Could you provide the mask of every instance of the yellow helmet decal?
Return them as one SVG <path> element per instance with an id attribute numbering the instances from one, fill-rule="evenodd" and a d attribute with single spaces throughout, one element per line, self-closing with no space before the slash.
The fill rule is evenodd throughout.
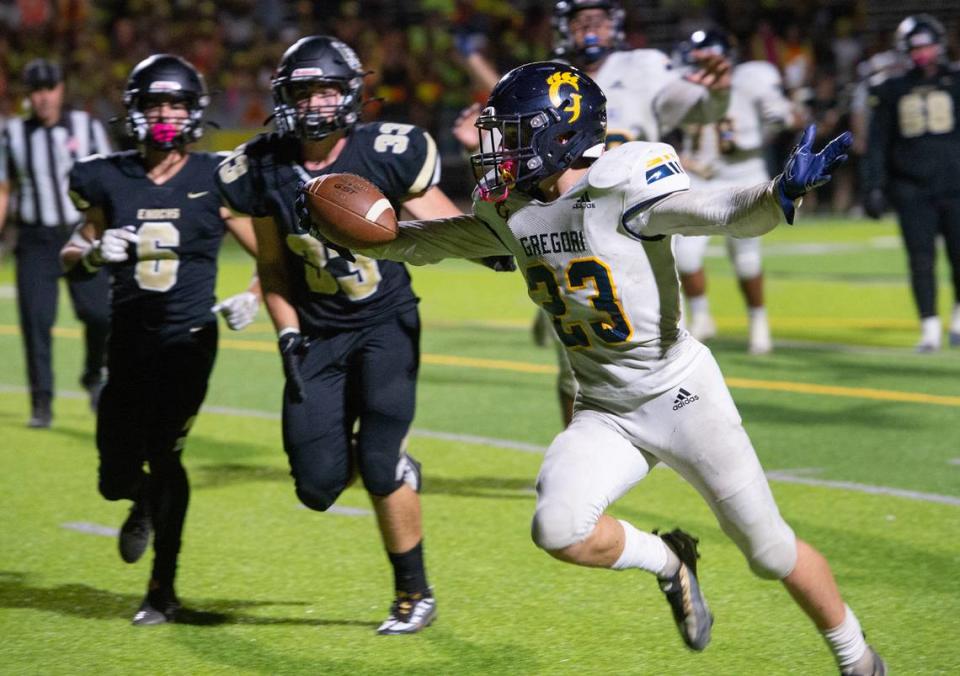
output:
<path id="1" fill-rule="evenodd" d="M 579 91 L 579 83 L 577 75 L 568 71 L 553 73 L 547 80 L 549 87 L 549 97 L 554 106 L 558 107 L 564 102 L 560 95 L 560 88 L 565 85 L 571 86 L 575 91 Z M 571 102 L 569 106 L 562 109 L 562 112 L 568 112 L 572 114 L 567 122 L 573 123 L 579 118 L 581 95 L 577 93 L 570 95 Z"/>

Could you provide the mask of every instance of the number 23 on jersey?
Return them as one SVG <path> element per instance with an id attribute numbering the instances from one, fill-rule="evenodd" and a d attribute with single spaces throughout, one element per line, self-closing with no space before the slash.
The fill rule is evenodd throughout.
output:
<path id="1" fill-rule="evenodd" d="M 609 267 L 602 261 L 593 257 L 572 260 L 566 267 L 563 280 L 558 280 L 554 271 L 540 262 L 529 267 L 526 272 L 528 291 L 531 297 L 552 316 L 554 328 L 561 341 L 568 347 L 590 347 L 591 340 L 584 323 L 588 326 L 592 334 L 608 345 L 622 343 L 629 339 L 633 330 L 623 311 Z M 600 317 L 588 321 L 572 320 L 567 316 L 569 311 L 564 296 L 589 287 L 595 291 L 590 297 L 590 303 Z M 561 289 L 560 283 L 566 284 L 567 292 Z"/>

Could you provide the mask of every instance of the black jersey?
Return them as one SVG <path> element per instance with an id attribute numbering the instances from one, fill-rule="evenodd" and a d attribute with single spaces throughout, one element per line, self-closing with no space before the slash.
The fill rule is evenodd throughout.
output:
<path id="1" fill-rule="evenodd" d="M 206 322 L 212 318 L 211 309 L 215 301 L 216 259 L 226 229 L 220 211 L 222 204 L 214 179 L 216 168 L 224 156 L 210 153 L 190 153 L 186 163 L 175 176 L 159 186 L 148 178 L 141 156 L 136 150 L 102 156 L 93 156 L 77 163 L 70 173 L 70 193 L 80 208 L 98 207 L 103 210 L 106 228 L 134 227 L 140 242 L 130 250 L 130 259 L 122 263 L 108 264 L 112 277 L 112 305 L 115 319 L 137 319 L 153 326 Z"/>
<path id="2" fill-rule="evenodd" d="M 870 91 L 870 129 L 864 167 L 864 189 L 884 188 L 890 182 L 906 181 L 931 194 L 955 193 L 960 188 L 960 71 L 953 67 L 942 66 L 934 77 L 928 78 L 918 69 L 886 80 Z"/>
<path id="3" fill-rule="evenodd" d="M 420 193 L 439 182 L 439 161 L 434 141 L 426 131 L 411 125 L 391 123 L 370 123 L 355 126 L 348 134 L 346 144 L 336 161 L 321 171 L 309 172 L 301 164 L 301 143 L 296 137 L 274 133 L 260 135 L 240 147 L 221 164 L 216 181 L 226 202 L 236 211 L 258 217 L 271 217 L 280 230 L 281 239 L 286 243 L 285 254 L 292 303 L 297 311 L 302 330 L 307 333 L 332 329 L 355 328 L 391 317 L 416 303 L 407 271 L 401 263 L 371 259 L 360 255 L 351 263 L 310 235 L 298 234 L 295 206 L 298 184 L 326 173 L 353 173 L 371 180 L 391 202 L 398 214 L 401 201 Z"/>

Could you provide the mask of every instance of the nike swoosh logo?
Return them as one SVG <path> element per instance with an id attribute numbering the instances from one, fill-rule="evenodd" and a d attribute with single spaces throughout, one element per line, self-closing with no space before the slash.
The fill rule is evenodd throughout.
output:
<path id="1" fill-rule="evenodd" d="M 190 199 L 194 199 L 202 197 L 210 193 L 208 192 L 210 191 L 205 191 L 201 192 L 188 192 L 186 196 Z"/>

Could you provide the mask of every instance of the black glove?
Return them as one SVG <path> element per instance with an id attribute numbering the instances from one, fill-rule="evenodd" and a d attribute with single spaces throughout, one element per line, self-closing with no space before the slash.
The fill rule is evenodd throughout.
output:
<path id="1" fill-rule="evenodd" d="M 865 213 L 872 219 L 878 219 L 883 216 L 887 209 L 887 199 L 882 189 L 878 188 L 874 188 L 867 193 L 864 198 L 863 205 Z"/>
<path id="2" fill-rule="evenodd" d="M 490 256 L 479 259 L 480 263 L 485 266 L 496 272 L 511 272 L 516 271 L 517 267 L 514 257 L 510 255 L 500 255 L 498 256 Z"/>
<path id="3" fill-rule="evenodd" d="M 281 354 L 284 372 L 287 384 L 290 389 L 292 399 L 299 404 L 307 399 L 304 381 L 300 371 L 300 363 L 308 345 L 306 339 L 296 330 L 291 330 L 278 337 L 278 346 Z"/>
<path id="4" fill-rule="evenodd" d="M 321 242 L 326 246 L 336 252 L 342 257 L 351 263 L 357 261 L 350 250 L 346 248 L 333 243 L 326 239 L 316 227 L 313 220 L 306 203 L 305 183 L 301 181 L 298 185 L 297 193 L 297 197 L 295 201 L 295 223 L 294 228 L 297 234 L 308 234 Z"/>

